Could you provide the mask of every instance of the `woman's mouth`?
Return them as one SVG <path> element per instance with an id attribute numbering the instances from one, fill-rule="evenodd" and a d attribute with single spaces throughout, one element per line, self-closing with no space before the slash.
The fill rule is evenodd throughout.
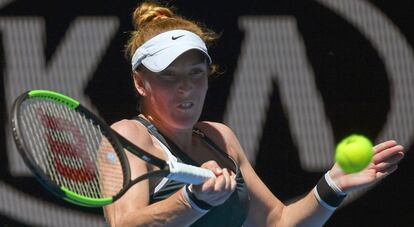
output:
<path id="1" fill-rule="evenodd" d="M 194 105 L 194 103 L 192 102 L 184 102 L 180 104 L 179 103 L 178 108 L 183 109 L 189 109 L 193 107 Z"/>

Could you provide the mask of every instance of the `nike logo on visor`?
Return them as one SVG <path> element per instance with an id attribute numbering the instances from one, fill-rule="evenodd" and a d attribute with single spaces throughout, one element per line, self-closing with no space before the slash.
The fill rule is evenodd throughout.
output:
<path id="1" fill-rule="evenodd" d="M 172 36 L 172 40 L 175 40 L 184 36 L 185 35 L 182 35 L 178 36 Z"/>

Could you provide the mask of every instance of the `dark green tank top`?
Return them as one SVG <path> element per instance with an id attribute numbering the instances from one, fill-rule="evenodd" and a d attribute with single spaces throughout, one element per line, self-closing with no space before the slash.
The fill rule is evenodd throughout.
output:
<path id="1" fill-rule="evenodd" d="M 247 216 L 249 201 L 248 192 L 243 177 L 239 168 L 235 161 L 224 152 L 210 139 L 199 130 L 195 128 L 194 134 L 201 137 L 205 143 L 216 151 L 228 158 L 229 158 L 235 163 L 236 169 L 236 180 L 237 184 L 235 190 L 228 200 L 222 204 L 213 208 L 190 226 L 197 227 L 233 227 L 242 226 Z M 199 164 L 194 161 L 187 155 L 183 152 L 170 140 L 157 131 L 154 125 L 149 122 L 145 119 L 140 117 L 134 118 L 143 124 L 149 131 L 155 137 L 168 148 L 173 155 L 181 162 L 192 165 L 199 166 Z M 186 185 L 183 183 L 169 180 L 154 193 L 150 193 L 150 204 L 152 204 L 167 198 Z"/>

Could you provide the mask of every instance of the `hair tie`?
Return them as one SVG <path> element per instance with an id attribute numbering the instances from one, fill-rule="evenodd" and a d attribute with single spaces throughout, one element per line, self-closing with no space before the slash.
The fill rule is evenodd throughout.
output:
<path id="1" fill-rule="evenodd" d="M 167 18 L 169 17 L 164 14 L 159 12 L 157 12 L 155 18 L 154 16 L 154 20 L 163 19 Z"/>

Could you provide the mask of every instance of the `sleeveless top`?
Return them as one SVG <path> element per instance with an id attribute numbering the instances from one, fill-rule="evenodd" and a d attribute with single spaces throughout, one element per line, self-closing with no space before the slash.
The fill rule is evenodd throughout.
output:
<path id="1" fill-rule="evenodd" d="M 203 216 L 191 225 L 193 227 L 233 227 L 242 226 L 246 218 L 249 207 L 249 196 L 243 177 L 239 168 L 235 161 L 223 151 L 210 139 L 198 129 L 194 129 L 193 133 L 201 138 L 209 146 L 215 151 L 232 160 L 236 167 L 236 180 L 237 184 L 235 190 L 232 194 L 223 204 L 216 206 L 211 209 Z M 133 119 L 143 124 L 148 129 L 149 133 L 159 140 L 161 146 L 170 158 L 176 159 L 179 162 L 199 166 L 198 164 L 182 151 L 171 140 L 164 136 L 147 120 L 141 117 L 137 117 Z M 185 186 L 185 183 L 175 181 L 164 178 L 150 195 L 150 204 L 152 204 L 167 198 Z"/>

